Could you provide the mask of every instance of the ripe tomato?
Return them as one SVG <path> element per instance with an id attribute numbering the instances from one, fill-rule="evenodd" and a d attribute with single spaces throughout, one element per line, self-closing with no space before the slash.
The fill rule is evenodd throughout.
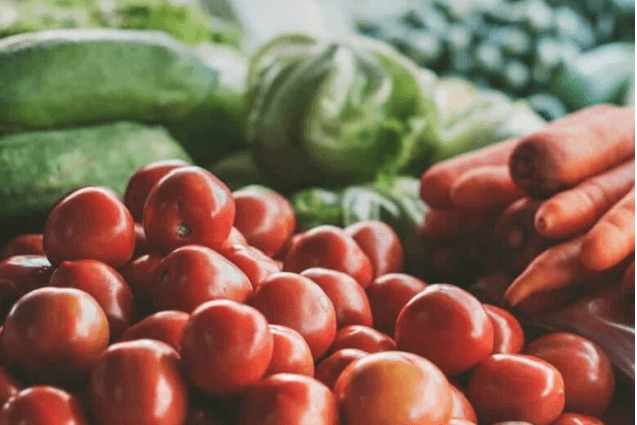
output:
<path id="1" fill-rule="evenodd" d="M 284 259 L 284 270 L 299 273 L 309 268 L 320 267 L 341 271 L 354 277 L 361 286 L 367 287 L 372 279 L 372 266 L 369 259 L 358 245 L 343 229 L 329 225 L 321 225 L 305 232 L 295 240 Z"/>
<path id="2" fill-rule="evenodd" d="M 101 261 L 115 268 L 120 267 L 130 260 L 134 252 L 135 244 L 134 222 L 130 213 L 116 194 L 109 189 L 100 187 L 85 187 L 72 192 L 60 200 L 50 212 L 46 220 L 43 238 L 44 250 L 51 263 L 58 264 L 65 260 L 92 259 Z"/>
<path id="3" fill-rule="evenodd" d="M 104 263 L 94 260 L 79 260 L 75 261 L 63 261 L 51 276 L 48 286 L 59 287 L 70 287 L 82 290 L 94 297 L 106 314 L 109 323 L 110 335 L 111 340 L 116 340 L 130 325 L 133 318 L 134 310 L 133 296 L 131 291 L 124 279 L 116 270 Z"/>
<path id="4" fill-rule="evenodd" d="M 352 362 L 368 355 L 370 353 L 357 349 L 348 348 L 338 350 L 333 353 L 319 362 L 316 368 L 314 377 L 323 383 L 332 390 L 336 381 L 344 369 Z"/>
<path id="5" fill-rule="evenodd" d="M 138 169 L 129 180 L 124 197 L 124 201 L 136 222 L 141 222 L 142 220 L 144 205 L 151 190 L 161 178 L 162 178 L 169 172 L 177 168 L 189 166 L 187 162 L 175 159 L 154 162 Z"/>
<path id="6" fill-rule="evenodd" d="M 152 310 L 151 298 L 154 281 L 154 277 L 161 262 L 162 257 L 157 254 L 148 254 L 137 258 L 123 266 L 120 270 L 123 277 L 128 284 L 134 297 L 136 319 L 140 319 L 146 317 Z"/>
<path id="7" fill-rule="evenodd" d="M 156 310 L 178 310 L 190 312 L 204 302 L 216 299 L 228 299 L 243 303 L 253 292 L 252 286 L 247 276 L 236 266 L 220 254 L 207 247 L 195 245 L 188 245 L 177 249 L 168 254 L 161 262 L 155 273 L 152 294 L 153 303 Z"/>
<path id="8" fill-rule="evenodd" d="M 152 247 L 148 241 L 144 231 L 143 225 L 139 223 L 135 223 L 135 248 L 133 258 L 139 257 L 143 255 L 151 253 L 153 251 Z"/>
<path id="9" fill-rule="evenodd" d="M 40 255 L 44 256 L 45 254 L 43 246 L 43 234 L 39 233 L 32 233 L 30 234 L 22 234 L 8 241 L 0 251 L 0 261 L 12 256 L 19 255 Z"/>
<path id="10" fill-rule="evenodd" d="M 494 331 L 494 342 L 492 354 L 517 354 L 521 352 L 524 346 L 524 335 L 522 327 L 516 318 L 510 313 L 503 309 L 493 305 L 483 304 L 483 306 L 492 323 Z"/>
<path id="11" fill-rule="evenodd" d="M 145 318 L 125 331 L 121 336 L 120 341 L 127 341 L 141 339 L 152 339 L 164 342 L 172 347 L 178 352 L 181 351 L 179 347 L 184 327 L 190 316 L 189 314 L 181 311 L 162 311 L 153 314 Z"/>
<path id="12" fill-rule="evenodd" d="M 452 418 L 464 419 L 474 423 L 478 423 L 478 420 L 475 411 L 473 407 L 463 392 L 459 390 L 456 386 L 450 384 L 452 392 Z"/>
<path id="13" fill-rule="evenodd" d="M 333 304 L 323 290 L 310 279 L 295 273 L 279 272 L 271 275 L 261 282 L 250 302 L 256 308 L 263 313 L 271 324 L 278 324 L 292 328 L 302 335 L 310 347 L 314 360 L 316 360 L 326 353 L 333 341 L 336 333 L 336 316 Z"/>
<path id="14" fill-rule="evenodd" d="M 395 339 L 399 349 L 421 355 L 434 363 L 446 374 L 452 376 L 457 375 L 470 369 L 489 356 L 493 347 L 493 327 L 489 318 L 482 305 L 473 295 L 458 287 L 446 284 L 431 284 L 412 298 L 401 311 L 396 322 Z"/>
<path id="15" fill-rule="evenodd" d="M 448 425 L 476 425 L 476 423 L 472 421 L 466 419 L 458 418 L 451 418 L 447 424 Z"/>
<path id="16" fill-rule="evenodd" d="M 236 244 L 229 247 L 224 247 L 220 252 L 222 255 L 244 272 L 249 279 L 254 289 L 258 287 L 261 281 L 273 273 L 281 271 L 281 269 L 277 263 L 258 249 L 254 247 L 245 245 Z"/>
<path id="17" fill-rule="evenodd" d="M 267 370 L 264 376 L 268 376 L 280 373 L 293 373 L 314 377 L 314 362 L 310 348 L 304 338 L 297 331 L 285 326 L 271 324 L 269 327 L 273 337 L 273 354 Z"/>
<path id="18" fill-rule="evenodd" d="M 162 252 L 167 253 L 181 246 L 193 244 L 201 245 L 216 249 L 220 248 L 229 236 L 235 216 L 235 204 L 230 191 L 225 184 L 210 172 L 200 167 L 191 166 L 177 168 L 165 175 L 152 189 L 144 206 L 142 222 L 146 236 L 153 247 Z"/>
<path id="19" fill-rule="evenodd" d="M 227 239 L 224 243 L 223 250 L 233 245 L 242 245 L 247 246 L 249 245 L 247 241 L 241 232 L 237 228 L 233 226 Z"/>
<path id="20" fill-rule="evenodd" d="M 347 348 L 355 348 L 370 353 L 374 353 L 384 351 L 393 351 L 397 350 L 396 344 L 392 338 L 372 328 L 359 325 L 352 325 L 340 329 L 337 333 L 331 348 L 331 352 Z"/>
<path id="21" fill-rule="evenodd" d="M 394 335 L 396 320 L 400 312 L 410 299 L 426 287 L 426 283 L 419 279 L 410 275 L 402 273 L 389 273 L 376 278 L 366 289 L 366 290 L 372 313 L 374 328 L 389 335 Z"/>
<path id="22" fill-rule="evenodd" d="M 550 425 L 604 425 L 604 423 L 599 419 L 595 417 L 580 414 L 570 413 L 563 413 Z"/>
<path id="23" fill-rule="evenodd" d="M 370 354 L 349 364 L 340 375 L 335 384 L 334 391 L 342 412 L 342 420 L 349 424 L 383 425 L 388 424 L 416 425 L 425 424 L 446 424 L 451 419 L 452 405 L 452 396 L 450 386 L 442 371 L 429 361 L 419 356 L 410 353 L 390 351 Z"/>
<path id="24" fill-rule="evenodd" d="M 345 232 L 353 238 L 370 260 L 372 265 L 374 278 L 389 273 L 394 273 L 401 272 L 403 268 L 403 257 L 402 244 L 398 236 L 391 226 L 379 220 L 368 220 L 353 224 L 345 228 Z"/>
<path id="25" fill-rule="evenodd" d="M 526 421 L 536 425 L 549 425 L 563 412 L 565 398 L 564 393 L 564 382 L 558 370 L 547 362 L 536 357 L 518 354 L 494 354 L 489 357 L 479 364 L 471 375 L 466 394 L 474 408 L 481 423 L 492 423 L 502 421 Z"/>
<path id="26" fill-rule="evenodd" d="M 21 391 L 3 406 L 0 416 L 0 425 L 88 425 L 89 422 L 78 399 L 71 394 L 58 388 L 47 386 L 34 386 Z"/>
<path id="27" fill-rule="evenodd" d="M 233 196 L 236 206 L 236 212 L 234 226 L 243 234 L 250 245 L 256 247 L 270 257 L 279 252 L 292 235 L 296 225 L 296 217 L 293 209 L 287 199 L 275 192 L 266 193 L 249 187 L 234 192 Z"/>
<path id="28" fill-rule="evenodd" d="M 583 337 L 569 333 L 559 332 L 545 335 L 531 342 L 525 349 L 525 353 L 543 359 L 558 369 L 564 381 L 566 401 L 565 408 L 566 412 L 579 413 L 592 416 L 601 416 L 610 406 L 614 397 L 615 384 L 613 368 L 609 358 L 603 350 L 595 343 Z"/>
<path id="29" fill-rule="evenodd" d="M 0 321 L 4 321 L 7 314 L 17 300 L 22 296 L 32 290 L 45 286 L 54 270 L 54 268 L 45 256 L 37 255 L 19 255 L 10 257 L 0 262 Z"/>
<path id="30" fill-rule="evenodd" d="M 82 382 L 101 353 L 108 346 L 109 334 L 108 322 L 106 315 L 96 300 L 86 292 L 73 288 L 60 288 L 44 287 L 30 292 L 18 300 L 6 318 L 2 334 L 2 344 L 7 361 L 27 376 L 30 381 L 73 386 Z"/>
<path id="31" fill-rule="evenodd" d="M 7 401 L 18 393 L 22 388 L 20 383 L 4 368 L 0 368 L 0 405 L 4 405 Z"/>
<path id="32" fill-rule="evenodd" d="M 210 395 L 219 395 L 239 393 L 256 382 L 265 374 L 273 354 L 273 337 L 265 317 L 253 307 L 228 300 L 216 300 L 204 303 L 194 310 L 184 328 L 180 345 L 183 366 L 189 378 L 198 389 Z"/>
<path id="33" fill-rule="evenodd" d="M 336 401 L 332 393 L 325 385 L 310 377 L 302 375 L 281 373 L 270 376 L 253 385 L 244 397 L 241 407 L 238 425 L 265 425 L 269 424 L 286 425 L 339 425 L 339 418 Z"/>
<path id="34" fill-rule="evenodd" d="M 319 267 L 304 270 L 300 275 L 310 279 L 316 283 L 322 289 L 332 302 L 335 308 L 337 324 L 337 329 L 356 324 L 367 326 L 372 326 L 372 315 L 370 306 L 366 294 L 364 290 L 353 277 L 345 273 Z"/>
<path id="35" fill-rule="evenodd" d="M 90 402 L 95 420 L 100 425 L 126 424 L 155 425 L 181 425 L 185 423 L 188 411 L 188 386 L 182 375 L 179 356 L 173 348 L 162 342 L 148 339 L 142 339 L 116 343 L 108 347 L 101 355 L 91 374 L 89 393 Z"/>

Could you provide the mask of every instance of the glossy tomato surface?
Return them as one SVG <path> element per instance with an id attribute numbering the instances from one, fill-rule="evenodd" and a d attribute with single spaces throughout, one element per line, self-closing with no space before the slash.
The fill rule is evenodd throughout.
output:
<path id="1" fill-rule="evenodd" d="M 100 305 L 106 314 L 109 324 L 111 341 L 117 339 L 130 325 L 134 315 L 134 309 L 133 294 L 121 274 L 111 267 L 102 262 L 94 260 L 78 260 L 74 261 L 63 261 L 57 268 L 49 280 L 49 286 L 58 287 L 70 287 L 82 290 L 91 295 Z"/>
<path id="2" fill-rule="evenodd" d="M 60 200 L 49 213 L 45 225 L 43 239 L 44 250 L 51 263 L 58 264 L 66 260 L 92 259 L 101 261 L 115 268 L 122 266 L 133 256 L 135 245 L 135 237 L 134 222 L 130 213 L 118 196 L 112 190 L 101 187 L 86 187 L 74 191 Z"/>
<path id="3" fill-rule="evenodd" d="M 129 286 L 134 297 L 135 311 L 137 321 L 145 317 L 152 312 L 153 308 L 152 303 L 152 298 L 153 286 L 156 282 L 155 278 L 157 270 L 163 258 L 157 254 L 146 254 L 132 260 L 120 269 L 121 274 Z"/>
<path id="4" fill-rule="evenodd" d="M 473 372 L 469 382 L 466 395 L 474 408 L 481 423 L 491 423 L 507 421 L 526 421 L 536 425 L 549 425 L 562 413 L 565 401 L 564 388 L 564 382 L 558 370 L 544 360 L 532 356 L 517 354 L 494 354 L 489 357 L 479 364 Z"/>
<path id="5" fill-rule="evenodd" d="M 9 311 L 17 300 L 29 291 L 45 286 L 49 280 L 54 268 L 46 257 L 41 255 L 18 255 L 7 258 L 0 263 L 0 320 L 3 321 Z"/>
<path id="6" fill-rule="evenodd" d="M 310 279 L 319 285 L 332 302 L 335 308 L 337 324 L 338 329 L 351 325 L 357 325 L 372 326 L 372 315 L 371 310 L 367 296 L 364 290 L 353 277 L 345 273 L 333 270 L 317 267 L 308 269 L 302 272 L 301 275 Z"/>
<path id="7" fill-rule="evenodd" d="M 89 425 L 89 421 L 78 399 L 71 394 L 58 388 L 49 386 L 34 386 L 21 391 L 4 406 L 0 412 L 0 425 Z"/>
<path id="8" fill-rule="evenodd" d="M 311 351 L 309 346 L 301 334 L 291 328 L 284 326 L 271 324 L 269 327 L 273 337 L 273 354 L 265 376 L 273 375 L 279 373 L 293 373 L 314 377 L 314 363 Z"/>
<path id="9" fill-rule="evenodd" d="M 403 273 L 389 273 L 378 277 L 366 288 L 366 291 L 372 312 L 374 328 L 389 335 L 394 335 L 396 321 L 400 312 L 407 302 L 419 292 L 425 288 L 426 283 L 416 277 Z"/>
<path id="10" fill-rule="evenodd" d="M 162 342 L 147 339 L 116 343 L 110 346 L 104 351 L 92 372 L 89 392 L 91 409 L 97 424 L 103 425 L 124 424 L 155 425 L 183 425 L 187 419 L 189 401 L 187 383 L 182 375 L 179 356 L 173 348 Z"/>
<path id="11" fill-rule="evenodd" d="M 240 411 L 239 420 L 239 425 L 264 425 L 268 424 L 287 425 L 339 425 L 339 420 L 337 404 L 332 392 L 324 385 L 318 381 L 308 376 L 282 373 L 270 376 L 260 381 L 250 388 L 243 400 Z"/>
<path id="12" fill-rule="evenodd" d="M 14 396 L 22 389 L 22 386 L 3 366 L 0 370 L 0 405 L 4 405 L 10 398 Z"/>
<path id="13" fill-rule="evenodd" d="M 442 371 L 429 361 L 419 356 L 409 353 L 393 351 L 370 354 L 349 364 L 337 379 L 334 388 L 334 393 L 339 403 L 343 421 L 348 424 L 384 425 L 389 424 L 419 425 L 424 424 L 446 424 L 451 419 L 452 405 L 452 396 L 450 386 Z"/>
<path id="14" fill-rule="evenodd" d="M 608 410 L 612 402 L 615 389 L 615 382 L 613 368 L 608 355 L 595 343 L 583 337 L 569 333 L 559 332 L 545 335 L 531 342 L 525 349 L 525 353 L 543 359 L 558 369 L 564 380 L 566 401 L 565 412 L 580 413 L 592 416 L 599 416 Z"/>
<path id="15" fill-rule="evenodd" d="M 357 349 L 347 348 L 336 351 L 322 360 L 317 364 L 314 377 L 323 383 L 331 389 L 333 389 L 335 383 L 342 372 L 348 365 L 354 361 L 364 357 L 370 353 Z"/>
<path id="16" fill-rule="evenodd" d="M 345 232 L 351 236 L 357 243 L 370 260 L 372 265 L 374 278 L 389 273 L 394 273 L 401 272 L 403 268 L 403 255 L 402 244 L 398 236 L 391 226 L 379 220 L 367 220 L 350 225 L 345 228 Z"/>
<path id="17" fill-rule="evenodd" d="M 204 303 L 193 311 L 184 328 L 180 347 L 183 366 L 190 380 L 199 390 L 211 395 L 221 395 L 239 393 L 259 380 L 265 374 L 273 354 L 273 337 L 265 317 L 253 307 L 228 300 L 216 300 Z"/>
<path id="18" fill-rule="evenodd" d="M 250 302 L 254 307 L 261 311 L 271 324 L 278 324 L 292 328 L 302 335 L 310 347 L 314 360 L 316 360 L 326 353 L 333 341 L 336 333 L 336 314 L 333 304 L 323 290 L 310 279 L 295 273 L 280 272 L 271 275 L 262 282 L 255 292 Z"/>
<path id="19" fill-rule="evenodd" d="M 397 319 L 395 331 L 395 340 L 399 349 L 420 355 L 435 363 L 446 375 L 453 376 L 469 370 L 490 355 L 493 347 L 493 326 L 481 303 L 472 295 L 459 287 L 447 284 L 431 284 L 412 298 L 401 311 Z"/>
<path id="20" fill-rule="evenodd" d="M 370 327 L 358 325 L 351 325 L 338 330 L 333 344 L 331 348 L 332 352 L 346 348 L 355 348 L 370 353 L 374 353 L 384 351 L 393 351 L 397 350 L 396 344 L 392 338 L 385 334 Z"/>
<path id="21" fill-rule="evenodd" d="M 492 323 L 494 331 L 494 341 L 492 354 L 496 354 L 500 353 L 507 354 L 517 354 L 521 352 L 524 347 L 524 332 L 518 320 L 509 312 L 499 307 L 491 305 L 485 304 L 483 306 Z"/>
<path id="22" fill-rule="evenodd" d="M 261 251 L 255 247 L 237 244 L 225 247 L 220 251 L 222 255 L 244 272 L 251 282 L 253 289 L 257 288 L 263 280 L 273 273 L 281 271 L 279 264 L 266 255 Z"/>
<path id="23" fill-rule="evenodd" d="M 28 234 L 23 234 L 15 237 L 7 242 L 0 251 L 0 260 L 4 260 L 6 258 L 17 255 L 45 255 L 43 244 L 43 233 L 30 233 Z"/>
<path id="24" fill-rule="evenodd" d="M 341 271 L 354 277 L 361 286 L 367 287 L 372 280 L 373 274 L 371 262 L 352 237 L 347 234 L 343 229 L 329 225 L 321 225 L 305 232 L 295 239 L 284 259 L 284 270 L 298 273 L 313 267 L 321 267 Z"/>
<path id="25" fill-rule="evenodd" d="M 136 222 L 142 222 L 144 205 L 151 190 L 161 178 L 162 178 L 169 172 L 177 168 L 189 166 L 187 162 L 175 158 L 170 160 L 166 160 L 154 162 L 138 169 L 129 180 L 124 196 L 124 201 Z"/>
<path id="26" fill-rule="evenodd" d="M 152 293 L 155 310 L 178 310 L 190 312 L 204 302 L 216 299 L 228 299 L 243 303 L 253 292 L 252 286 L 247 276 L 236 266 L 220 254 L 207 247 L 196 245 L 189 245 L 174 250 L 163 259 L 155 272 Z"/>
<path id="27" fill-rule="evenodd" d="M 478 420 L 475 411 L 473 407 L 463 392 L 454 385 L 450 384 L 452 392 L 452 418 L 456 418 L 463 419 L 470 421 L 474 423 L 478 423 Z"/>
<path id="28" fill-rule="evenodd" d="M 74 386 L 82 383 L 102 351 L 107 347 L 109 339 L 109 329 L 106 315 L 96 300 L 86 292 L 73 288 L 60 288 L 44 287 L 28 293 L 18 300 L 6 318 L 2 333 L 2 343 L 7 362 L 23 373 L 31 382 Z"/>
<path id="29" fill-rule="evenodd" d="M 563 413 L 550 425 L 606 425 L 601 420 L 595 417 L 581 414 L 569 413 Z"/>
<path id="30" fill-rule="evenodd" d="M 120 340 L 125 341 L 141 339 L 152 339 L 164 342 L 172 347 L 178 352 L 183 331 L 185 325 L 191 314 L 180 311 L 173 311 L 161 311 L 150 315 L 126 330 L 121 336 Z"/>
<path id="31" fill-rule="evenodd" d="M 216 249 L 220 248 L 229 236 L 235 216 L 235 204 L 230 191 L 225 184 L 210 172 L 200 167 L 192 166 L 177 168 L 165 175 L 153 188 L 149 194 L 144 207 L 142 224 L 149 242 L 157 250 L 166 253 L 184 245 L 197 244 Z"/>
<path id="32" fill-rule="evenodd" d="M 257 248 L 269 256 L 273 256 L 280 251 L 293 234 L 296 224 L 296 216 L 292 207 L 287 199 L 275 192 L 266 192 L 248 187 L 234 192 L 233 196 L 236 206 L 236 212 L 234 225 L 244 236 L 250 245 Z"/>

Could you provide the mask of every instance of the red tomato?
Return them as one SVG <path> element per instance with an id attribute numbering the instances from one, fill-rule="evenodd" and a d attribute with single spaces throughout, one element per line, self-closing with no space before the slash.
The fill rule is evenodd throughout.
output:
<path id="1" fill-rule="evenodd" d="M 498 422 L 492 425 L 535 425 L 528 422 L 522 421 L 501 421 L 503 422 Z"/>
<path id="2" fill-rule="evenodd" d="M 452 392 L 452 418 L 463 419 L 467 420 L 474 423 L 478 423 L 478 420 L 475 411 L 473 407 L 463 392 L 453 385 L 450 385 Z"/>
<path id="3" fill-rule="evenodd" d="M 106 315 L 96 300 L 86 292 L 73 288 L 57 288 L 45 287 L 30 292 L 18 300 L 5 320 L 2 335 L 2 343 L 7 362 L 20 370 L 33 382 L 72 385 L 80 383 L 86 376 L 100 354 L 108 346 L 109 334 L 108 322 Z"/>
<path id="4" fill-rule="evenodd" d="M 135 223 L 135 248 L 133 258 L 135 258 L 151 253 L 153 250 L 151 246 L 146 237 L 144 230 L 143 225 L 139 223 Z"/>
<path id="5" fill-rule="evenodd" d="M 187 420 L 185 425 L 223 425 L 225 424 L 219 416 L 209 409 L 205 409 L 200 407 L 191 407 L 189 411 Z"/>
<path id="6" fill-rule="evenodd" d="M 40 255 L 44 256 L 45 254 L 43 246 L 43 234 L 39 233 L 35 234 L 22 234 L 8 241 L 0 252 L 0 260 L 3 260 L 9 257 L 19 255 Z"/>
<path id="7" fill-rule="evenodd" d="M 239 393 L 256 382 L 265 374 L 273 354 L 273 337 L 265 317 L 258 311 L 250 306 L 227 300 L 215 300 L 203 304 L 194 310 L 184 328 L 181 343 L 182 363 L 187 374 L 196 387 L 207 394 L 218 395 Z"/>
<path id="8" fill-rule="evenodd" d="M 250 388 L 243 400 L 239 417 L 239 425 L 265 425 L 269 424 L 286 425 L 339 425 L 339 419 L 336 401 L 332 393 L 325 385 L 310 377 L 302 375 L 281 373 L 270 376 L 260 381 Z"/>
<path id="9" fill-rule="evenodd" d="M 235 204 L 230 191 L 225 184 L 210 172 L 200 167 L 192 166 L 177 168 L 165 175 L 152 189 L 144 206 L 142 223 L 147 237 L 152 246 L 161 251 L 167 253 L 181 246 L 193 244 L 201 245 L 216 249 L 220 248 L 229 236 L 235 216 Z"/>
<path id="10" fill-rule="evenodd" d="M 501 308 L 492 305 L 482 304 L 492 323 L 494 331 L 494 342 L 492 354 L 517 354 L 521 352 L 524 346 L 524 335 L 522 327 L 516 318 L 509 312 Z"/>
<path id="11" fill-rule="evenodd" d="M 51 263 L 58 264 L 66 260 L 91 259 L 101 261 L 115 268 L 122 266 L 133 256 L 135 245 L 134 223 L 131 215 L 118 196 L 109 189 L 100 187 L 86 187 L 74 191 L 60 200 L 49 213 L 45 225 L 43 240 L 44 250 Z"/>
<path id="12" fill-rule="evenodd" d="M 396 344 L 392 338 L 372 328 L 358 325 L 352 325 L 340 329 L 337 333 L 331 348 L 331 352 L 347 348 L 355 348 L 370 353 L 374 353 L 384 351 L 393 351 L 397 350 Z"/>
<path id="13" fill-rule="evenodd" d="M 223 249 L 228 248 L 233 245 L 242 245 L 247 246 L 249 245 L 247 241 L 241 232 L 237 228 L 233 226 L 227 239 L 224 243 Z"/>
<path id="14" fill-rule="evenodd" d="M 419 279 L 410 275 L 402 273 L 389 273 L 376 278 L 366 289 L 367 294 L 371 308 L 374 328 L 389 335 L 394 335 L 395 326 L 396 320 L 400 312 L 410 299 L 426 287 L 426 283 Z"/>
<path id="15" fill-rule="evenodd" d="M 351 363 L 368 355 L 370 353 L 357 349 L 347 348 L 336 351 L 319 362 L 316 368 L 314 377 L 323 383 L 332 390 L 336 381 L 344 369 Z"/>
<path id="16" fill-rule="evenodd" d="M 162 260 L 155 274 L 152 295 L 156 310 L 181 310 L 189 313 L 204 302 L 216 299 L 228 299 L 239 302 L 244 302 L 253 292 L 252 286 L 247 276 L 236 266 L 220 254 L 207 247 L 195 245 L 189 245 L 174 250 Z"/>
<path id="17" fill-rule="evenodd" d="M 448 425 L 476 425 L 476 423 L 472 421 L 466 419 L 458 418 L 451 418 L 447 424 Z"/>
<path id="18" fill-rule="evenodd" d="M 127 186 L 124 197 L 124 201 L 135 221 L 141 222 L 143 214 L 144 205 L 151 190 L 161 178 L 174 169 L 191 165 L 184 161 L 176 159 L 159 161 L 147 165 L 137 170 L 130 179 Z"/>
<path id="19" fill-rule="evenodd" d="M 8 400 L 14 396 L 20 391 L 22 387 L 12 375 L 7 372 L 4 368 L 0 368 L 0 405 L 4 405 Z"/>
<path id="20" fill-rule="evenodd" d="M 178 352 L 181 351 L 179 347 L 184 327 L 190 316 L 189 314 L 181 311 L 162 311 L 151 315 L 129 328 L 123 333 L 120 339 L 122 341 L 127 341 L 141 339 L 152 339 L 161 341 L 169 345 Z"/>
<path id="21" fill-rule="evenodd" d="M 334 340 L 336 332 L 336 316 L 333 304 L 322 289 L 310 279 L 294 273 L 280 272 L 271 275 L 261 282 L 250 302 L 256 308 L 263 313 L 270 323 L 282 325 L 292 328 L 302 335 L 310 347 L 314 360 L 318 359 L 327 351 Z"/>
<path id="22" fill-rule="evenodd" d="M 580 414 L 568 413 L 563 413 L 550 425 L 604 425 L 604 423 L 599 419 L 595 417 Z"/>
<path id="23" fill-rule="evenodd" d="M 493 354 L 478 365 L 471 376 L 466 394 L 476 412 L 481 423 L 492 423 L 502 421 L 526 421 L 536 425 L 549 425 L 563 412 L 565 398 L 564 393 L 564 382 L 558 370 L 547 362 L 536 357 L 518 354 Z"/>
<path id="24" fill-rule="evenodd" d="M 124 330 L 129 327 L 133 317 L 134 311 L 133 296 L 131 291 L 124 279 L 116 270 L 104 263 L 94 260 L 78 260 L 76 261 L 63 261 L 51 276 L 48 286 L 59 287 L 70 287 L 82 290 L 95 298 L 106 314 L 109 323 L 110 335 L 111 340 L 116 340 Z"/>
<path id="25" fill-rule="evenodd" d="M 558 332 L 545 335 L 531 342 L 525 349 L 525 353 L 543 359 L 558 369 L 564 381 L 566 401 L 565 410 L 574 413 L 580 413 L 592 416 L 601 416 L 610 406 L 614 397 L 615 384 L 613 368 L 609 358 L 598 345 L 583 337 L 569 333 Z"/>
<path id="26" fill-rule="evenodd" d="M 261 281 L 273 273 L 282 271 L 277 263 L 257 248 L 250 246 L 236 244 L 223 249 L 220 253 L 244 272 L 249 279 L 254 289 L 258 287 Z"/>
<path id="27" fill-rule="evenodd" d="M 345 273 L 333 270 L 317 267 L 308 269 L 302 272 L 301 275 L 310 279 L 320 286 L 333 303 L 335 309 L 337 322 L 337 329 L 350 325 L 357 325 L 372 326 L 372 315 L 371 310 L 367 296 L 364 290 L 353 277 Z"/>
<path id="28" fill-rule="evenodd" d="M 403 268 L 403 257 L 402 244 L 398 236 L 391 226 L 379 220 L 369 220 L 353 224 L 345 228 L 345 232 L 353 238 L 370 260 L 372 265 L 374 278 L 389 273 L 394 273 L 401 272 Z"/>
<path id="29" fill-rule="evenodd" d="M 372 266 L 369 259 L 358 245 L 343 229 L 329 225 L 321 225 L 305 232 L 292 244 L 284 260 L 284 270 L 299 273 L 309 268 L 320 267 L 341 271 L 354 277 L 361 286 L 366 287 L 372 282 Z"/>
<path id="30" fill-rule="evenodd" d="M 101 425 L 128 424 L 151 425 L 184 425 L 188 411 L 188 386 L 181 373 L 179 356 L 173 348 L 160 341 L 144 339 L 113 344 L 102 353 L 91 374 L 89 393 L 92 410 L 96 422 Z"/>
<path id="31" fill-rule="evenodd" d="M 396 321 L 395 340 L 399 349 L 421 355 L 434 363 L 446 374 L 452 376 L 465 372 L 475 366 L 490 355 L 493 347 L 493 326 L 481 303 L 472 295 L 459 287 L 447 284 L 431 284 L 411 299 L 401 311 Z"/>
<path id="32" fill-rule="evenodd" d="M 341 374 L 335 383 L 334 392 L 341 408 L 342 420 L 349 424 L 383 425 L 388 424 L 414 425 L 427 424 L 446 424 L 451 419 L 452 405 L 452 396 L 449 384 L 443 373 L 430 361 L 410 353 L 392 351 L 371 354 L 349 364 Z"/>
<path id="33" fill-rule="evenodd" d="M 157 254 L 148 254 L 137 258 L 123 266 L 120 270 L 123 277 L 128 284 L 134 297 L 136 317 L 137 319 L 145 317 L 152 311 L 151 298 L 153 285 L 155 282 L 153 279 L 163 258 Z"/>
<path id="34" fill-rule="evenodd" d="M 280 373 L 292 373 L 314 377 L 314 362 L 310 348 L 304 338 L 296 331 L 288 327 L 279 325 L 269 325 L 273 338 L 273 352 L 271 361 L 264 376 L 268 376 Z"/>
<path id="35" fill-rule="evenodd" d="M 54 270 L 54 268 L 45 256 L 37 255 L 20 255 L 10 257 L 0 262 L 0 321 L 3 321 L 15 302 L 22 296 L 32 290 L 45 286 Z"/>
<path id="36" fill-rule="evenodd" d="M 51 386 L 34 386 L 21 391 L 7 403 L 3 407 L 0 413 L 0 425 L 88 425 L 89 422 L 78 399 L 65 391 Z"/>
<path id="37" fill-rule="evenodd" d="M 293 209 L 287 199 L 275 192 L 269 193 L 262 192 L 255 189 L 247 188 L 233 192 L 233 196 L 236 206 L 236 212 L 234 225 L 245 237 L 249 244 L 259 249 L 269 256 L 273 256 L 279 252 L 292 235 L 296 225 L 296 217 Z"/>

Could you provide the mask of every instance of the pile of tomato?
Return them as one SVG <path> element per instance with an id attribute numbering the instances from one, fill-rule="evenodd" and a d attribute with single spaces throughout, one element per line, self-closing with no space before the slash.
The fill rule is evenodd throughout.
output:
<path id="1" fill-rule="evenodd" d="M 608 356 L 593 342 L 571 333 L 550 333 L 526 342 L 523 329 L 513 315 L 497 306 L 485 305 L 464 289 L 443 283 L 428 283 L 402 272 L 403 247 L 393 229 L 380 221 L 361 222 L 346 228 L 323 226 L 295 234 L 295 214 L 282 195 L 249 186 L 233 193 L 210 171 L 178 161 L 166 161 L 142 167 L 131 179 L 124 198 L 103 187 L 82 187 L 65 196 L 50 211 L 42 234 L 22 235 L 10 241 L 0 253 L 0 404 L 0 425 L 81 424 L 116 425 L 308 424 L 423 425 L 519 424 L 546 425 L 598 425 L 614 398 L 615 378 Z"/>

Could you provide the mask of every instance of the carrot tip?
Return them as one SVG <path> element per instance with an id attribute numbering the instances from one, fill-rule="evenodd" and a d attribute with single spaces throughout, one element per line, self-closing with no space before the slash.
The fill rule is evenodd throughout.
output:
<path id="1" fill-rule="evenodd" d="M 540 216 L 536 218 L 535 223 L 535 227 L 538 232 L 546 231 L 549 226 L 548 220 L 544 217 Z"/>
<path id="2" fill-rule="evenodd" d="M 533 291 L 529 289 L 525 289 L 523 285 L 518 285 L 512 284 L 505 292 L 504 296 L 504 300 L 508 303 L 510 307 L 514 307 L 526 299 Z"/>

